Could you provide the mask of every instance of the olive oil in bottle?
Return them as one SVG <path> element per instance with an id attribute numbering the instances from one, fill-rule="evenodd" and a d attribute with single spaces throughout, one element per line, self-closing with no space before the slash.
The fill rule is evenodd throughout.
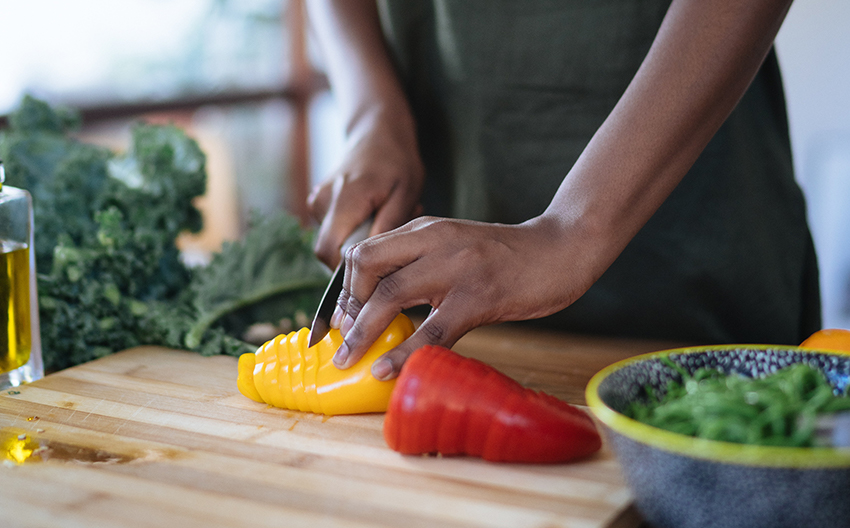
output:
<path id="1" fill-rule="evenodd" d="M 17 242 L 0 241 L 0 373 L 8 372 L 24 365 L 29 361 L 32 346 L 30 295 L 30 261 L 29 248 L 24 244 Z"/>
<path id="2" fill-rule="evenodd" d="M 31 196 L 26 190 L 4 185 L 5 179 L 4 165 L 0 159 L 0 390 L 23 385 L 42 378 L 43 374 L 34 251 L 33 209 Z"/>

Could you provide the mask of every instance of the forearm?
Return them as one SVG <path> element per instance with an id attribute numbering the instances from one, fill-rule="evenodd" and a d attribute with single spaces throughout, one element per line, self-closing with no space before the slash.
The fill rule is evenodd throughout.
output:
<path id="1" fill-rule="evenodd" d="M 560 231 L 567 236 L 581 235 L 586 238 L 595 252 L 588 255 L 586 264 L 596 269 L 584 270 L 597 278 L 611 263 L 678 184 L 739 101 L 754 77 L 768 52 L 790 4 L 790 0 L 674 0 L 645 60 L 619 102 L 589 144 L 565 179 L 544 216 L 565 228 Z"/>
<path id="2" fill-rule="evenodd" d="M 366 219 L 373 218 L 371 235 L 394 229 L 419 214 L 419 203 L 424 177 L 424 167 L 419 156 L 415 124 L 411 110 L 397 76 L 382 34 L 375 0 L 311 0 L 307 3 L 313 28 L 323 49 L 328 74 L 345 127 L 347 142 L 346 151 L 337 169 L 315 188 L 308 199 L 308 207 L 314 219 L 320 223 L 315 246 L 316 255 L 329 266 L 336 266 L 340 258 L 339 250 L 346 238 Z"/>
<path id="3" fill-rule="evenodd" d="M 312 27 L 320 43 L 326 62 L 328 76 L 343 118 L 347 137 L 356 141 L 358 136 L 377 126 L 389 128 L 398 140 L 415 144 L 415 127 L 411 111 L 388 54 L 381 30 L 377 8 L 375 0 L 312 0 L 307 3 Z"/>

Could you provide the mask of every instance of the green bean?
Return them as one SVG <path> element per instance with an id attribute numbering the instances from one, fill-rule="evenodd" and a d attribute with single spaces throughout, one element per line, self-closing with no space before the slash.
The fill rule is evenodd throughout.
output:
<path id="1" fill-rule="evenodd" d="M 691 374 L 665 356 L 662 361 L 681 375 L 682 381 L 669 383 L 663 396 L 659 396 L 659 391 L 646 387 L 647 402 L 634 402 L 626 409 L 625 414 L 641 422 L 685 435 L 730 442 L 764 445 L 809 447 L 813 445 L 817 416 L 850 410 L 850 397 L 846 394 L 836 395 L 823 374 L 807 364 L 796 364 L 761 378 L 752 378 L 735 374 L 727 375 L 715 369 L 700 368 Z"/>

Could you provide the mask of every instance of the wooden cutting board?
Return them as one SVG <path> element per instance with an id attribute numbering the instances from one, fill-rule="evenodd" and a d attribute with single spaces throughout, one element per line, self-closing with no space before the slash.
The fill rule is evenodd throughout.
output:
<path id="1" fill-rule="evenodd" d="M 26 463 L 0 465 L 0 526 L 115 527 L 403 526 L 408 527 L 635 527 L 641 524 L 615 460 L 606 448 L 592 459 L 572 464 L 544 466 L 493 464 L 474 459 L 402 456 L 388 449 L 381 439 L 382 414 L 327 417 L 272 408 L 247 399 L 236 391 L 236 358 L 224 357 L 205 358 L 193 353 L 142 346 L 56 373 L 30 385 L 0 393 L 0 443 L 5 449 L 40 448 Z M 582 389 L 593 372 L 620 358 L 660 348 L 657 343 L 588 339 L 514 329 L 494 328 L 473 332 L 454 347 L 461 353 L 488 361 L 523 383 L 575 403 L 583 403 Z"/>

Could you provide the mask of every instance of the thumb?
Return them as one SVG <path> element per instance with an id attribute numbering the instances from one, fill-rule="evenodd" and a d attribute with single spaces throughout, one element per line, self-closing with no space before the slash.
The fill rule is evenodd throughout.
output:
<path id="1" fill-rule="evenodd" d="M 377 359 L 373 364 L 371 370 L 373 376 L 377 379 L 383 381 L 389 380 L 397 377 L 404 363 L 411 354 L 420 348 L 427 345 L 437 345 L 449 348 L 455 344 L 467 331 L 452 322 L 451 316 L 446 316 L 444 310 L 435 309 L 413 334 L 406 340 Z"/>

